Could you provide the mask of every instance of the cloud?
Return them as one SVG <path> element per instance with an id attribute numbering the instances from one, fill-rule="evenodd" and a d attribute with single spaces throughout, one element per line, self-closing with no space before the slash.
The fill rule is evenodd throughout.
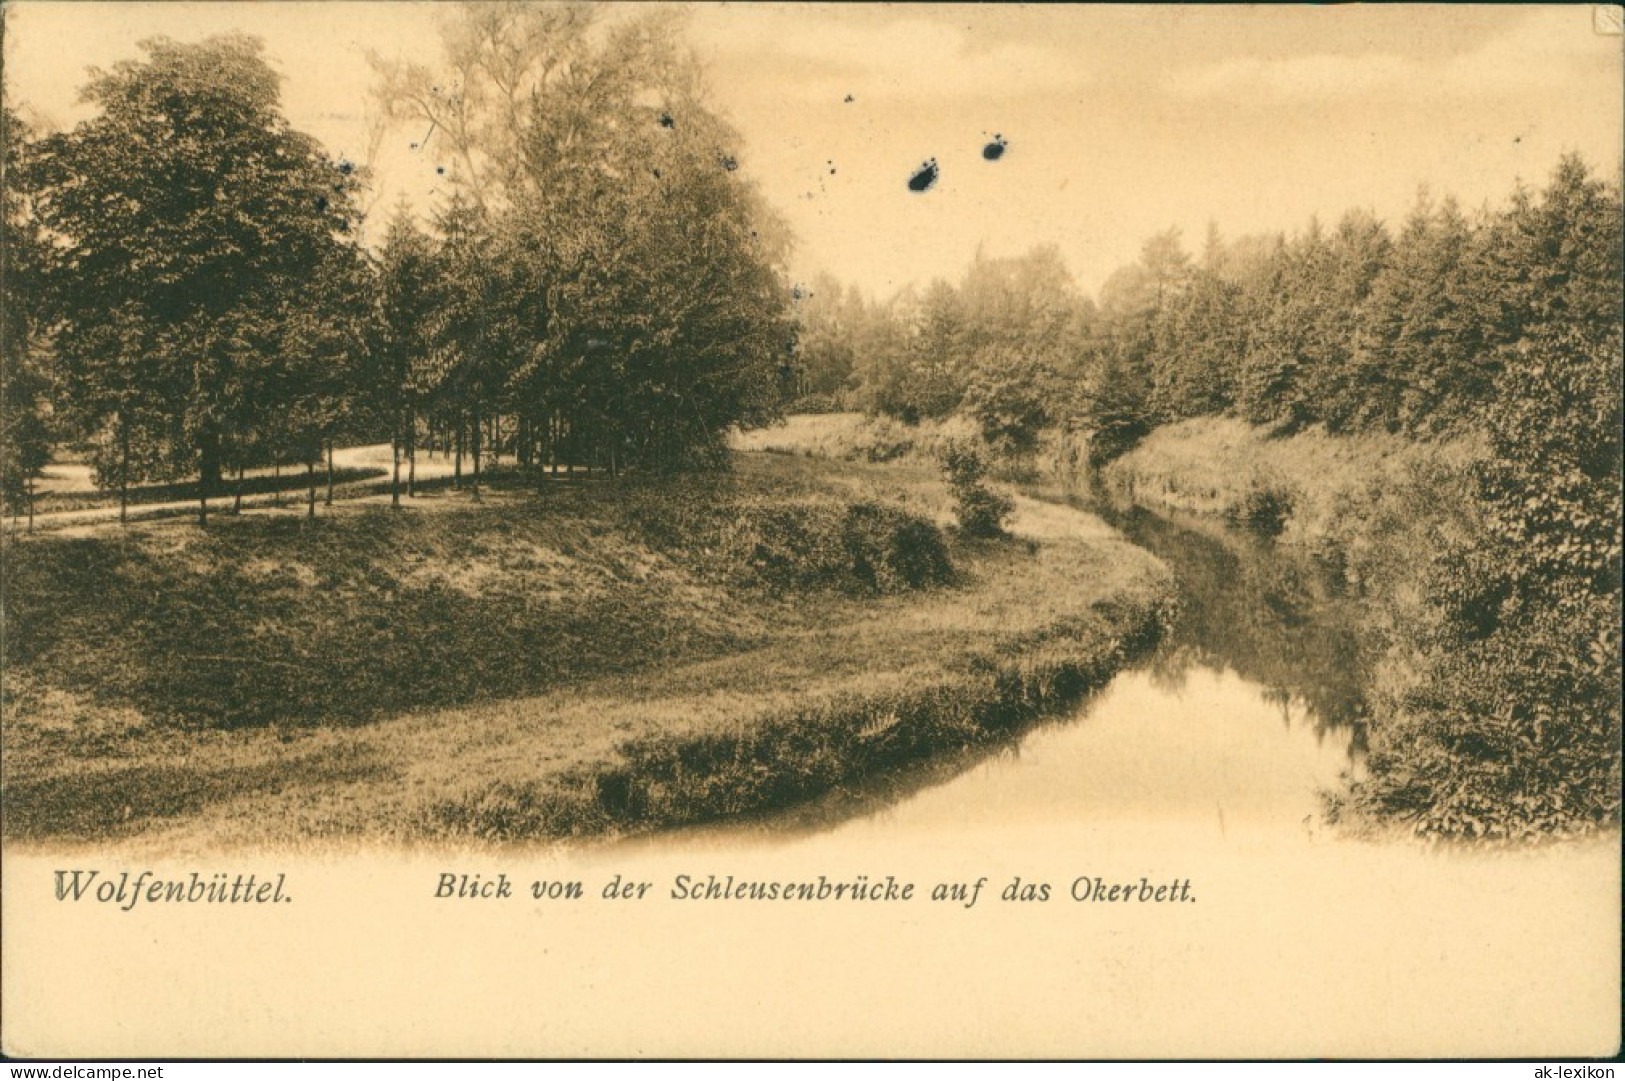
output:
<path id="1" fill-rule="evenodd" d="M 1251 97 L 1294 101 L 1353 98 L 1376 95 L 1417 97 L 1456 96 L 1507 96 L 1545 92 L 1561 92 L 1593 84 L 1600 68 L 1621 69 L 1617 39 L 1600 38 L 1592 32 L 1590 8 L 1573 5 L 1534 13 L 1470 52 L 1451 52 L 1447 41 L 1407 54 L 1392 51 L 1357 54 L 1316 53 L 1286 57 L 1240 57 L 1198 66 L 1176 76 L 1168 86 L 1173 93 L 1191 99 Z"/>
<path id="2" fill-rule="evenodd" d="M 739 17 L 750 9 L 729 8 L 728 18 L 704 29 L 715 56 L 729 67 L 748 65 L 771 72 L 789 94 L 812 102 L 852 94 L 854 98 L 910 101 L 953 100 L 1074 91 L 1090 86 L 1092 78 L 1073 56 L 1040 43 L 1007 41 L 987 46 L 960 25 L 904 15 L 877 23 L 866 12 L 854 17 L 781 9 L 764 11 L 758 18 Z"/>

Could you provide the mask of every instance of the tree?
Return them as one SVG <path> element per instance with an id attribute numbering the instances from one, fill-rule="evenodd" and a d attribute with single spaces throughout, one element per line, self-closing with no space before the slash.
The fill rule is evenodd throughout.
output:
<path id="1" fill-rule="evenodd" d="M 1422 657 L 1422 677 L 1404 698 L 1402 711 L 1373 732 L 1370 776 L 1357 788 L 1357 798 L 1383 812 L 1413 819 L 1419 833 L 1497 837 L 1598 828 L 1618 821 L 1620 812 L 1621 328 L 1542 327 L 1509 353 L 1487 421 L 1490 453 L 1474 476 L 1483 529 L 1440 554 L 1426 581 L 1430 617 L 1413 635 Z"/>
<path id="2" fill-rule="evenodd" d="M 27 204 L 28 173 L 23 161 L 29 141 L 27 128 L 0 97 L 0 503 L 14 515 L 24 508 L 33 524 L 33 483 L 49 460 L 48 381 L 35 355 L 39 272 L 44 248 Z"/>
<path id="3" fill-rule="evenodd" d="M 829 274 L 819 274 L 808 288 L 793 288 L 792 297 L 796 321 L 795 394 L 798 401 L 791 404 L 796 409 L 800 399 L 808 399 L 825 409 L 839 403 L 853 377 L 858 347 L 857 336 L 864 317 L 864 304 L 855 287 L 845 290 L 839 281 Z"/>
<path id="4" fill-rule="evenodd" d="M 794 338 L 783 274 L 786 232 L 738 172 L 737 135 L 705 107 L 696 64 L 680 51 L 672 12 L 643 13 L 594 33 L 596 10 L 580 6 L 466 4 L 444 26 L 445 63 L 440 70 L 380 63 L 380 92 L 398 118 L 429 124 L 454 156 L 455 200 L 440 213 L 445 256 L 442 340 L 448 359 L 439 397 L 457 415 L 465 414 L 477 463 L 481 415 L 510 414 L 521 434 L 541 429 L 551 450 L 586 456 L 615 472 L 624 464 L 678 464 L 717 460 L 729 425 L 761 423 L 775 414 L 789 372 Z"/>
<path id="5" fill-rule="evenodd" d="M 95 72 L 82 93 L 99 115 L 41 143 L 39 216 L 54 241 L 47 286 L 69 407 L 85 428 L 106 433 L 96 459 L 102 484 L 194 472 L 199 478 L 200 522 L 227 463 L 242 456 L 254 430 L 260 390 L 284 377 L 279 356 L 260 347 L 283 337 L 290 314 L 310 317 L 314 278 L 343 263 L 360 175 L 327 157 L 312 138 L 291 130 L 279 111 L 278 78 L 262 58 L 258 40 L 232 34 L 186 45 L 158 37 L 139 44 L 148 57 Z"/>
<path id="6" fill-rule="evenodd" d="M 438 254 L 433 244 L 403 207 L 391 221 L 378 259 L 376 336 L 369 354 L 373 364 L 365 380 L 373 415 L 390 434 L 394 461 L 391 486 L 391 505 L 399 506 L 401 456 L 407 455 L 410 471 L 415 457 L 417 419 L 428 392 L 438 385 L 440 374 L 436 369 L 436 324 L 440 303 Z M 409 489 L 414 485 L 409 472 Z"/>

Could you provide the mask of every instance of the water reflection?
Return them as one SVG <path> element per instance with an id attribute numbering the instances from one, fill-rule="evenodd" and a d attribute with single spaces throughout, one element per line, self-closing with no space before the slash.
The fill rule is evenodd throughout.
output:
<path id="1" fill-rule="evenodd" d="M 1146 665 L 1151 676 L 1176 691 L 1192 666 L 1229 669 L 1261 686 L 1263 695 L 1287 719 L 1300 707 L 1305 722 L 1321 735 L 1349 742 L 1356 755 L 1363 753 L 1367 707 L 1363 690 L 1369 677 L 1371 658 L 1363 647 L 1353 602 L 1341 597 L 1334 581 L 1305 556 L 1261 538 L 1206 523 L 1161 516 L 1139 508 L 1101 508 L 1108 521 L 1171 567 L 1179 581 L 1184 608 L 1172 637 Z"/>
<path id="2" fill-rule="evenodd" d="M 729 844 L 830 832 L 857 833 L 966 829 L 985 825 L 1197 822 L 1221 833 L 1239 821 L 1284 825 L 1314 822 L 1321 811 L 1321 792 L 1340 786 L 1343 775 L 1363 757 L 1365 704 L 1361 688 L 1368 672 L 1352 606 L 1312 563 L 1263 539 L 1207 522 L 1174 520 L 1138 508 L 1112 509 L 1053 492 L 1032 493 L 1100 515 L 1170 566 L 1180 584 L 1183 606 L 1177 629 L 1150 659 L 1119 675 L 1076 710 L 1001 743 L 944 754 L 927 762 L 847 786 L 796 808 L 692 831 Z"/>

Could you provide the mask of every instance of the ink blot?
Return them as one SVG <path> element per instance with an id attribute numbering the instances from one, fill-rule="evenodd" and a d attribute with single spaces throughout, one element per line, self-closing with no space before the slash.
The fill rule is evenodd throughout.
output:
<path id="1" fill-rule="evenodd" d="M 662 128 L 669 129 L 673 129 L 675 126 L 674 118 L 668 113 L 662 113 L 659 119 L 659 123 Z"/>
<path id="2" fill-rule="evenodd" d="M 854 103 L 855 99 L 852 94 L 846 94 L 843 103 Z"/>
<path id="3" fill-rule="evenodd" d="M 983 158 L 988 161 L 998 161 L 1006 151 L 1008 144 L 1000 134 L 995 134 L 992 140 L 985 145 L 982 151 Z"/>
<path id="4" fill-rule="evenodd" d="M 908 187 L 911 192 L 922 193 L 934 187 L 939 178 L 939 168 L 935 158 L 931 158 L 922 164 L 911 176 L 908 182 Z"/>
<path id="5" fill-rule="evenodd" d="M 349 176 L 354 170 L 354 165 L 350 162 L 345 160 L 338 163 L 338 171 L 343 175 Z"/>
<path id="6" fill-rule="evenodd" d="M 738 166 L 737 160 L 731 155 L 724 155 L 719 160 L 723 167 L 729 172 L 737 170 Z"/>

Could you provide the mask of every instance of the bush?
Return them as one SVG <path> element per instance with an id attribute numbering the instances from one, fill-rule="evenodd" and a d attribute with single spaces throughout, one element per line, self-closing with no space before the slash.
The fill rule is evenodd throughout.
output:
<path id="1" fill-rule="evenodd" d="M 1012 500 L 989 489 L 984 482 L 988 471 L 988 466 L 980 451 L 972 444 L 956 441 L 947 445 L 942 455 L 942 465 L 955 501 L 955 512 L 962 535 L 970 537 L 1001 537 L 1006 535 L 1004 524 L 1015 508 Z"/>
<path id="2" fill-rule="evenodd" d="M 790 403 L 786 411 L 793 414 L 829 414 L 845 412 L 849 406 L 840 392 L 811 392 L 798 397 Z"/>
<path id="3" fill-rule="evenodd" d="M 746 579 L 775 591 L 827 589 L 864 593 L 894 593 L 952 581 L 953 570 L 944 539 L 935 525 L 903 511 L 873 503 L 774 502 L 743 506 L 722 528 L 721 550 L 729 567 Z"/>
<path id="4" fill-rule="evenodd" d="M 1294 501 L 1292 493 L 1284 484 L 1255 481 L 1226 511 L 1225 517 L 1233 524 L 1247 528 L 1267 536 L 1278 536 L 1283 530 L 1293 511 Z"/>
<path id="5" fill-rule="evenodd" d="M 1482 513 L 1480 530 L 1442 550 L 1426 577 L 1427 617 L 1411 636 L 1422 657 L 1420 677 L 1373 733 L 1368 777 L 1353 789 L 1356 808 L 1410 820 L 1418 834 L 1504 838 L 1595 830 L 1619 822 L 1621 785 L 1620 518 L 1621 341 L 1618 327 L 1598 339 L 1563 330 L 1537 333 L 1510 356 L 1487 419 L 1490 453 L 1475 469 L 1475 502 Z"/>

